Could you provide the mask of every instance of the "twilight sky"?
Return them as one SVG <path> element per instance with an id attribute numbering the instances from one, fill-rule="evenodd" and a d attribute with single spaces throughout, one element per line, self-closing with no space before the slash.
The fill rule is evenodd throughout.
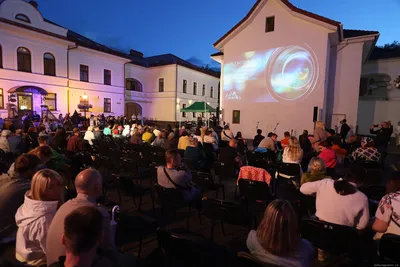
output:
<path id="1" fill-rule="evenodd" d="M 37 0 L 40 10 L 45 18 L 106 45 L 127 51 L 134 49 L 143 52 L 146 57 L 158 54 L 172 53 L 195 64 L 214 64 L 209 55 L 215 52 L 212 44 L 244 17 L 257 0 L 70 0 L 66 1 L 56 0 Z M 381 34 L 378 42 L 378 46 L 396 40 L 400 40 L 400 0 L 386 0 L 382 1 L 372 0 L 291 0 L 291 3 L 298 7 L 343 23 L 345 29 L 377 30 Z"/>

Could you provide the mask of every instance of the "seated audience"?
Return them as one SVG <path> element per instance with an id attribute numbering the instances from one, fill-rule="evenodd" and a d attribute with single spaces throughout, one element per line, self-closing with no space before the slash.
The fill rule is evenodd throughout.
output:
<path id="1" fill-rule="evenodd" d="M 381 200 L 375 215 L 375 220 L 371 228 L 377 233 L 373 239 L 380 239 L 383 234 L 388 233 L 398 235 L 400 235 L 400 177 L 400 171 L 395 171 L 397 172 L 393 172 L 387 183 L 386 188 L 387 193 Z"/>
<path id="2" fill-rule="evenodd" d="M 315 157 L 311 159 L 309 163 L 307 172 L 302 174 L 301 181 L 301 185 L 308 182 L 312 182 L 324 179 L 329 177 L 326 172 L 325 162 L 321 159 L 317 157 Z"/>
<path id="3" fill-rule="evenodd" d="M 5 237 L 15 234 L 17 228 L 15 220 L 15 214 L 19 207 L 23 204 L 26 191 L 30 190 L 31 183 L 31 179 L 40 163 L 39 158 L 34 155 L 24 154 L 15 159 L 15 171 L 11 177 L 6 174 L 0 175 L 0 212 L 1 216 L 0 225 L 0 240 Z"/>
<path id="4" fill-rule="evenodd" d="M 120 132 L 119 131 L 118 124 L 114 124 L 114 125 L 112 129 L 112 136 L 120 135 L 119 134 Z"/>
<path id="5" fill-rule="evenodd" d="M 314 130 L 313 134 L 313 138 L 311 142 L 315 150 L 318 151 L 320 142 L 326 141 L 327 137 L 327 133 L 325 130 L 325 123 L 321 121 L 317 121 L 316 123 L 316 127 Z"/>
<path id="6" fill-rule="evenodd" d="M 338 157 L 343 158 L 347 155 L 347 151 L 341 147 L 341 142 L 339 138 L 334 138 L 336 139 L 332 139 L 332 147 L 331 147 L 333 151 L 334 151 L 337 156 Z"/>
<path id="7" fill-rule="evenodd" d="M 343 144 L 345 149 L 346 149 L 349 155 L 353 155 L 352 154 L 355 150 L 361 146 L 361 144 L 359 138 L 355 135 L 351 135 L 348 140 Z"/>
<path id="8" fill-rule="evenodd" d="M 186 150 L 186 147 L 189 146 L 189 137 L 187 132 L 185 131 L 184 130 L 181 134 L 181 138 L 180 136 L 178 144 L 178 149 L 185 150 Z"/>
<path id="9" fill-rule="evenodd" d="M 185 202 L 190 202 L 197 201 L 201 200 L 201 196 L 202 194 L 200 190 L 192 185 L 192 176 L 190 170 L 185 166 L 181 168 L 181 157 L 178 150 L 174 149 L 166 151 L 165 155 L 166 159 L 166 166 L 159 166 L 157 170 L 157 180 L 159 185 L 165 188 L 174 188 L 180 191 L 183 195 Z"/>
<path id="10" fill-rule="evenodd" d="M 58 171 L 65 170 L 68 166 L 66 165 L 71 163 L 71 160 L 68 158 L 63 154 L 58 153 L 56 150 L 51 147 L 50 147 L 53 156 L 50 161 L 46 163 L 48 168 L 50 168 L 56 171 Z M 40 147 L 49 147 L 47 141 L 48 143 L 48 135 L 42 134 L 38 137 L 39 148 Z"/>
<path id="11" fill-rule="evenodd" d="M 26 134 L 24 139 L 26 148 L 28 151 L 38 146 L 38 142 L 37 140 L 38 136 L 37 131 L 35 127 L 29 127 L 27 134 Z"/>
<path id="12" fill-rule="evenodd" d="M 369 221 L 369 209 L 368 198 L 361 192 L 357 188 L 357 177 L 353 172 L 349 172 L 346 179 L 341 178 L 336 181 L 330 178 L 317 181 L 304 183 L 300 188 L 301 192 L 306 195 L 311 195 L 316 194 L 316 217 L 320 220 L 336 224 L 354 227 L 360 230 L 366 228 Z"/>
<path id="13" fill-rule="evenodd" d="M 351 155 L 353 160 L 370 161 L 374 161 L 379 162 L 381 158 L 381 154 L 375 146 L 373 139 L 368 137 L 363 137 L 361 141 L 361 147 L 358 147 Z"/>
<path id="14" fill-rule="evenodd" d="M 195 170 L 201 170 L 204 168 L 205 162 L 205 156 L 204 152 L 198 145 L 198 140 L 190 136 L 189 141 L 189 146 L 187 146 L 185 151 L 184 154 L 184 158 L 191 161 Z"/>
<path id="15" fill-rule="evenodd" d="M 104 236 L 98 250 L 101 251 L 101 256 L 116 261 L 121 260 L 120 255 L 117 251 L 115 246 L 114 235 L 112 232 L 110 222 L 110 216 L 107 209 L 97 205 L 96 201 L 102 194 L 102 187 L 103 181 L 101 175 L 97 170 L 91 169 L 86 169 L 78 174 L 75 180 L 75 186 L 77 193 L 76 198 L 69 200 L 60 207 L 56 213 L 48 229 L 46 243 L 46 256 L 48 265 L 58 262 L 60 256 L 65 256 L 66 254 L 65 247 L 60 240 L 65 228 L 64 222 L 66 217 L 72 212 L 83 206 L 97 207 L 97 209 L 101 212 L 102 216 L 103 232 Z"/>
<path id="16" fill-rule="evenodd" d="M 16 259 L 21 262 L 34 266 L 39 266 L 46 263 L 46 238 L 48 228 L 53 218 L 62 199 L 62 193 L 63 189 L 61 176 L 55 171 L 47 169 L 39 170 L 33 177 L 31 184 L 31 189 L 25 193 L 25 198 L 24 202 L 18 210 L 15 216 L 16 223 L 18 227 L 16 242 Z"/>
<path id="17" fill-rule="evenodd" d="M 223 147 L 221 149 L 219 153 L 219 161 L 224 164 L 224 167 L 230 175 L 235 176 L 238 174 L 238 171 L 243 164 L 237 151 L 237 143 L 235 139 L 231 139 L 229 142 L 229 146 Z"/>
<path id="18" fill-rule="evenodd" d="M 63 151 L 66 149 L 67 145 L 67 139 L 66 132 L 64 128 L 61 127 L 57 129 L 55 134 L 52 139 L 52 142 L 50 143 L 52 148 L 58 151 Z"/>
<path id="19" fill-rule="evenodd" d="M 253 142 L 253 146 L 254 148 L 258 147 L 261 141 L 265 138 L 262 134 L 262 130 L 261 129 L 257 129 L 257 135 L 254 137 Z"/>
<path id="20" fill-rule="evenodd" d="M 142 140 L 144 143 L 151 144 L 151 143 L 153 139 L 153 134 L 150 127 L 145 127 L 144 130 L 144 132 L 142 136 Z"/>
<path id="21" fill-rule="evenodd" d="M 263 219 L 256 230 L 251 230 L 247 238 L 247 247 L 252 255 L 261 261 L 275 266 L 296 267 L 306 267 L 311 266 L 312 261 L 315 256 L 314 249 L 308 241 L 300 237 L 299 233 L 297 216 L 289 201 L 279 199 L 271 202 L 265 210 Z"/>
<path id="22" fill-rule="evenodd" d="M 152 144 L 153 146 L 162 147 L 164 146 L 164 144 L 166 137 L 166 133 L 167 135 L 166 131 L 161 131 L 161 132 L 159 131 L 158 135 L 155 139 Z"/>
<path id="23" fill-rule="evenodd" d="M 186 132 L 185 126 L 182 126 L 180 130 L 179 131 L 179 137 L 182 136 L 183 132 Z"/>
<path id="24" fill-rule="evenodd" d="M 103 132 L 104 135 L 111 135 L 112 133 L 111 128 L 112 126 L 109 122 L 104 129 Z"/>
<path id="25" fill-rule="evenodd" d="M 13 133 L 9 130 L 2 130 L 0 136 L 0 149 L 4 151 L 5 152 L 10 152 L 10 148 L 9 144 L 8 139 L 11 135 Z"/>
<path id="26" fill-rule="evenodd" d="M 164 146 L 163 146 L 165 150 L 173 149 L 177 149 L 178 147 L 178 138 L 176 138 L 176 134 L 174 132 L 170 132 L 168 135 L 167 140 L 164 141 Z"/>
<path id="27" fill-rule="evenodd" d="M 277 142 L 277 138 L 278 136 L 274 133 L 270 132 L 267 137 L 263 139 L 260 143 L 258 147 L 261 148 L 267 148 L 267 149 L 275 152 L 277 151 L 275 143 Z"/>
<path id="28" fill-rule="evenodd" d="M 103 135 L 103 131 L 101 131 L 101 130 L 97 125 L 94 129 L 94 133 L 93 131 L 95 139 L 98 139 L 102 137 Z"/>
<path id="29" fill-rule="evenodd" d="M 194 133 L 193 137 L 196 138 L 201 145 L 203 144 L 203 140 L 201 136 L 201 132 L 199 128 L 196 128 L 195 132 Z"/>
<path id="30" fill-rule="evenodd" d="M 15 135 L 11 136 L 8 140 L 9 145 L 10 149 L 10 152 L 15 153 L 19 155 L 25 152 L 26 151 L 25 144 L 24 139 L 23 141 L 22 133 L 23 133 L 22 129 L 18 129 L 15 131 Z"/>
<path id="31" fill-rule="evenodd" d="M 290 137 L 289 140 L 288 144 L 284 149 L 282 161 L 285 163 L 295 163 L 300 164 L 302 160 L 303 156 L 303 151 L 300 146 L 298 139 L 295 137 Z"/>
<path id="32" fill-rule="evenodd" d="M 103 222 L 102 213 L 94 207 L 84 206 L 76 209 L 65 217 L 63 233 L 61 237 L 59 237 L 60 241 L 65 248 L 65 256 L 59 257 L 58 261 L 48 266 L 55 267 L 85 266 L 92 267 L 113 266 L 112 262 L 103 257 L 95 262 L 97 249 L 101 245 L 103 238 Z"/>
<path id="33" fill-rule="evenodd" d="M 225 125 L 222 132 L 221 133 L 221 141 L 228 142 L 229 142 L 229 140 L 234 138 L 234 136 L 231 130 L 230 129 L 229 125 Z"/>
<path id="34" fill-rule="evenodd" d="M 91 146 L 93 146 L 93 144 L 92 140 L 96 138 L 95 137 L 93 131 L 93 127 L 91 126 L 90 125 L 85 133 L 84 138 L 84 140 L 88 141 Z"/>
<path id="35" fill-rule="evenodd" d="M 236 136 L 235 139 L 237 142 L 237 153 L 238 151 L 239 155 L 244 156 L 247 150 L 247 144 L 246 140 L 242 137 L 242 133 L 239 131 L 238 131 Z"/>
<path id="36" fill-rule="evenodd" d="M 132 132 L 130 142 L 133 144 L 141 144 L 143 143 L 142 138 L 143 129 L 140 127 L 141 128 L 135 127 Z"/>
<path id="37" fill-rule="evenodd" d="M 209 130 L 208 129 L 205 133 L 205 135 L 203 139 L 203 144 L 205 143 L 212 144 L 214 152 L 215 151 L 219 150 L 218 149 L 218 143 L 215 137 L 214 138 L 214 134 L 213 131 Z"/>
<path id="38" fill-rule="evenodd" d="M 67 147 L 67 151 L 74 153 L 77 153 L 83 150 L 83 145 L 82 141 L 80 137 L 80 132 L 78 128 L 74 128 L 73 131 L 73 136 L 68 140 Z"/>
<path id="39" fill-rule="evenodd" d="M 318 156 L 320 158 L 323 160 L 324 160 L 326 168 L 329 169 L 333 169 L 336 167 L 337 163 L 336 153 L 332 150 L 331 145 L 328 141 L 323 141 L 319 143 L 318 146 L 320 152 Z"/>
<path id="40" fill-rule="evenodd" d="M 280 142 L 283 149 L 287 147 L 289 143 L 290 135 L 291 134 L 287 131 L 285 132 L 284 133 L 284 140 L 283 138 Z"/>

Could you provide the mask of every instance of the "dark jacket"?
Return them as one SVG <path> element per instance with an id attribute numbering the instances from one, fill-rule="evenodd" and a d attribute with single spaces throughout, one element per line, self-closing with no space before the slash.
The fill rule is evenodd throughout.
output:
<path id="1" fill-rule="evenodd" d="M 256 135 L 253 140 L 253 145 L 254 149 L 256 146 L 257 148 L 260 143 L 265 137 L 261 135 Z"/>
<path id="2" fill-rule="evenodd" d="M 26 148 L 25 143 L 22 137 L 17 135 L 16 136 L 12 136 L 12 137 L 8 139 L 10 149 L 10 153 L 11 152 L 18 154 L 21 154 L 25 152 L 26 152 Z"/>
<path id="3" fill-rule="evenodd" d="M 346 138 L 347 135 L 350 130 L 350 128 L 347 123 L 343 123 L 341 126 L 340 131 L 340 135 L 342 138 Z"/>
<path id="4" fill-rule="evenodd" d="M 378 149 L 381 148 L 386 148 L 390 140 L 391 136 L 393 132 L 393 128 L 389 128 L 380 128 L 376 130 L 372 129 L 370 129 L 370 133 L 376 135 L 376 141 L 375 139 L 376 146 Z"/>
<path id="5" fill-rule="evenodd" d="M 73 135 L 68 141 L 67 147 L 67 151 L 73 152 L 75 153 L 79 152 L 83 150 L 83 142 L 79 136 Z"/>
<path id="6" fill-rule="evenodd" d="M 130 141 L 132 142 L 130 143 L 137 144 L 141 144 L 143 143 L 142 139 L 142 135 L 143 134 L 137 133 L 132 136 Z"/>

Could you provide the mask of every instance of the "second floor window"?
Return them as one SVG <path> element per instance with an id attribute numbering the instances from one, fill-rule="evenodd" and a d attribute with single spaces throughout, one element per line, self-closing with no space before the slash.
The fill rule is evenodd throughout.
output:
<path id="1" fill-rule="evenodd" d="M 17 59 L 18 71 L 29 72 L 31 72 L 31 54 L 29 50 L 23 47 L 19 47 L 17 50 Z"/>
<path id="2" fill-rule="evenodd" d="M 56 76 L 56 69 L 55 62 L 55 58 L 52 54 L 48 53 L 45 53 L 44 56 L 44 75 L 55 76 Z"/>
<path id="3" fill-rule="evenodd" d="M 160 78 L 159 81 L 159 92 L 164 92 L 164 78 Z"/>
<path id="4" fill-rule="evenodd" d="M 193 94 L 196 95 L 197 95 L 197 82 L 194 82 L 193 85 Z"/>
<path id="5" fill-rule="evenodd" d="M 2 59 L 2 47 L 0 44 L 0 68 L 3 68 Z"/>
<path id="6" fill-rule="evenodd" d="M 273 32 L 274 30 L 275 21 L 275 17 L 271 16 L 273 17 L 267 17 L 266 20 L 265 28 L 265 32 Z"/>
<path id="7" fill-rule="evenodd" d="M 183 80 L 183 93 L 187 93 L 187 80 Z"/>
<path id="8" fill-rule="evenodd" d="M 212 86 L 210 88 L 210 98 L 213 98 L 214 92 L 214 90 Z"/>
<path id="9" fill-rule="evenodd" d="M 132 78 L 127 78 L 126 81 L 126 90 L 136 91 L 138 92 L 142 92 L 143 90 L 142 84 L 137 80 Z"/>
<path id="10" fill-rule="evenodd" d="M 107 85 L 111 85 L 111 70 L 108 70 L 104 69 L 104 84 Z"/>
<path id="11" fill-rule="evenodd" d="M 203 84 L 202 91 L 202 96 L 205 96 L 206 92 L 206 85 Z"/>
<path id="12" fill-rule="evenodd" d="M 89 80 L 89 67 L 86 65 L 80 65 L 80 81 L 88 82 Z"/>

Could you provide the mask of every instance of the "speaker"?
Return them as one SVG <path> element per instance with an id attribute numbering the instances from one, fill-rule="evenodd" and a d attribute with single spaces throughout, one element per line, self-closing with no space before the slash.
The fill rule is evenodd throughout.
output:
<path id="1" fill-rule="evenodd" d="M 318 106 L 314 106 L 313 111 L 313 122 L 316 122 L 318 119 Z"/>

